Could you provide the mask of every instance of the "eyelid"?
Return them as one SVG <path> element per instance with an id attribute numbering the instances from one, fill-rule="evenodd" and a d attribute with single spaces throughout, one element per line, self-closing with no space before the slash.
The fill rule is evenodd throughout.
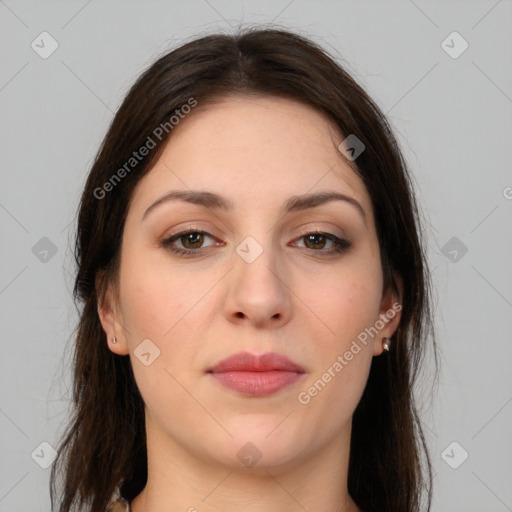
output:
<path id="1" fill-rule="evenodd" d="M 298 229 L 298 233 L 295 237 L 294 240 L 299 237 L 314 233 L 322 234 L 331 233 L 340 238 L 347 238 L 344 230 L 336 226 L 329 228 L 323 229 L 317 226 L 312 226 L 309 224 L 300 226 Z M 184 235 L 193 232 L 201 233 L 212 238 L 218 239 L 218 237 L 207 230 L 211 228 L 204 228 L 194 225 L 189 225 L 173 233 L 167 234 L 162 236 L 160 241 L 164 241 Z M 332 231 L 334 227 L 340 230 L 338 234 Z"/>
<path id="2" fill-rule="evenodd" d="M 338 236 L 329 230 L 324 230 L 317 228 L 301 226 L 298 235 L 291 241 L 301 240 L 307 236 L 317 234 L 323 237 L 332 243 L 333 247 L 328 250 L 319 249 L 321 250 L 308 249 L 314 253 L 318 253 L 319 257 L 327 257 L 344 253 L 352 247 L 353 243 L 345 237 L 345 235 Z M 183 258 L 202 256 L 210 246 L 202 247 L 196 249 L 192 249 L 173 247 L 177 240 L 186 235 L 192 233 L 198 233 L 216 240 L 217 237 L 205 230 L 192 226 L 190 226 L 177 232 L 164 237 L 159 241 L 158 246 Z M 213 247 L 220 244 L 214 243 Z"/>
<path id="3" fill-rule="evenodd" d="M 316 233 L 320 234 L 327 233 L 331 233 L 336 236 L 340 238 L 348 238 L 343 229 L 342 229 L 337 226 L 333 226 L 328 228 L 321 228 L 316 225 L 311 227 L 311 223 L 304 226 L 301 226 L 298 228 L 299 236 L 303 236 L 312 233 Z M 333 232 L 334 228 L 338 229 L 340 231 L 339 233 Z"/>
<path id="4" fill-rule="evenodd" d="M 162 236 L 160 240 L 159 239 L 159 244 L 163 244 L 172 240 L 179 240 L 181 237 L 191 233 L 198 233 L 202 234 L 207 237 L 209 237 L 215 240 L 219 239 L 209 231 L 203 228 L 195 226 L 188 226 L 175 232 Z"/>

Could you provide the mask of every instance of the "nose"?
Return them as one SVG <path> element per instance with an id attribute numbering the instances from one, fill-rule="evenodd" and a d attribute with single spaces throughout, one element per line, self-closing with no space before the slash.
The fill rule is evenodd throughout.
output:
<path id="1" fill-rule="evenodd" d="M 291 290 L 287 281 L 287 275 L 283 265 L 276 262 L 277 258 L 272 257 L 271 250 L 265 249 L 255 260 L 245 259 L 237 253 L 234 256 L 234 267 L 228 275 L 230 289 L 225 305 L 227 316 L 231 322 L 251 324 L 255 327 L 260 328 L 270 327 L 274 328 L 284 325 L 289 321 L 291 314 Z"/>

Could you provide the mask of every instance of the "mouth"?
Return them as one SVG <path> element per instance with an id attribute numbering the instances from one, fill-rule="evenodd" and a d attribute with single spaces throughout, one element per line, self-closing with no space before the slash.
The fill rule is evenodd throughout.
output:
<path id="1" fill-rule="evenodd" d="M 245 352 L 233 355 L 208 369 L 207 373 L 224 387 L 246 395 L 255 396 L 266 396 L 277 392 L 295 383 L 305 375 L 305 370 L 297 363 L 283 355 L 273 352 L 258 356 Z"/>

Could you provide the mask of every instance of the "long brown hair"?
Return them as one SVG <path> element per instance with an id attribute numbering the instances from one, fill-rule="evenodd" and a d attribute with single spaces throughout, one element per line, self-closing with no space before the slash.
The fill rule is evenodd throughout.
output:
<path id="1" fill-rule="evenodd" d="M 403 279 L 402 319 L 393 337 L 389 354 L 373 358 L 368 383 L 354 414 L 347 488 L 355 501 L 365 512 L 413 512 L 430 509 L 432 482 L 431 464 L 419 417 L 413 389 L 428 345 L 436 352 L 432 313 L 431 285 L 423 244 L 422 218 L 416 202 L 412 179 L 387 119 L 370 97 L 329 53 L 308 38 L 284 29 L 252 27 L 230 34 L 206 35 L 191 41 L 158 58 L 134 83 L 113 119 L 88 176 L 79 207 L 75 253 L 77 269 L 73 295 L 81 310 L 74 349 L 73 416 L 58 448 L 58 456 L 52 468 L 50 488 L 52 510 L 60 512 L 79 510 L 102 511 L 117 492 L 130 501 L 142 491 L 147 481 L 147 460 L 143 402 L 133 375 L 129 356 L 119 356 L 109 351 L 96 309 L 109 282 L 116 284 L 123 228 L 134 187 L 156 162 L 173 130 L 170 120 L 195 100 L 199 106 L 234 93 L 280 96 L 301 101 L 326 114 L 345 136 L 355 134 L 366 146 L 353 167 L 366 186 L 373 205 L 380 249 L 385 290 L 398 290 L 393 273 Z M 131 168 L 125 165 L 135 151 L 147 144 L 150 136 L 155 146 Z"/>

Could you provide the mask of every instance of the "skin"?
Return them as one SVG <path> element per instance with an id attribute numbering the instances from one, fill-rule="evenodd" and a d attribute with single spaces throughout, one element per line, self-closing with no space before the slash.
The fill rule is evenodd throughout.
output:
<path id="1" fill-rule="evenodd" d="M 391 337 L 400 322 L 400 311 L 373 337 L 333 379 L 305 405 L 297 400 L 298 393 L 311 387 L 366 328 L 374 325 L 400 298 L 384 292 L 379 249 L 371 201 L 363 183 L 335 148 L 344 138 L 322 113 L 295 101 L 272 97 L 232 96 L 211 105 L 199 106 L 175 127 L 160 159 L 135 188 L 124 228 L 118 286 L 111 286 L 98 311 L 111 350 L 118 355 L 129 354 L 138 386 L 145 402 L 149 473 L 146 489 L 132 502 L 132 512 L 211 511 L 275 512 L 280 511 L 360 511 L 346 490 L 352 416 L 366 384 L 372 358 L 382 355 L 382 336 Z M 204 372 L 212 365 L 242 349 L 257 354 L 275 351 L 290 357 L 307 371 L 300 381 L 267 397 L 251 397 L 223 387 Z M 178 201 L 163 202 L 142 218 L 147 208 L 170 190 L 214 191 L 235 203 L 231 212 Z M 361 204 L 367 220 L 347 201 L 332 201 L 310 209 L 283 215 L 280 210 L 288 196 L 332 190 L 351 196 Z M 178 237 L 173 246 L 200 252 L 189 258 L 171 253 L 158 242 L 185 228 L 201 229 L 210 233 L 202 238 Z M 250 264 L 235 251 L 248 235 L 254 238 L 264 251 Z M 331 252 L 335 244 L 324 238 L 309 239 L 304 235 L 316 229 L 349 240 L 353 246 L 340 253 Z M 149 339 L 161 352 L 147 367 L 133 353 L 143 339 Z M 262 458 L 252 467 L 245 467 L 236 454 L 248 441 L 256 447 Z"/>

